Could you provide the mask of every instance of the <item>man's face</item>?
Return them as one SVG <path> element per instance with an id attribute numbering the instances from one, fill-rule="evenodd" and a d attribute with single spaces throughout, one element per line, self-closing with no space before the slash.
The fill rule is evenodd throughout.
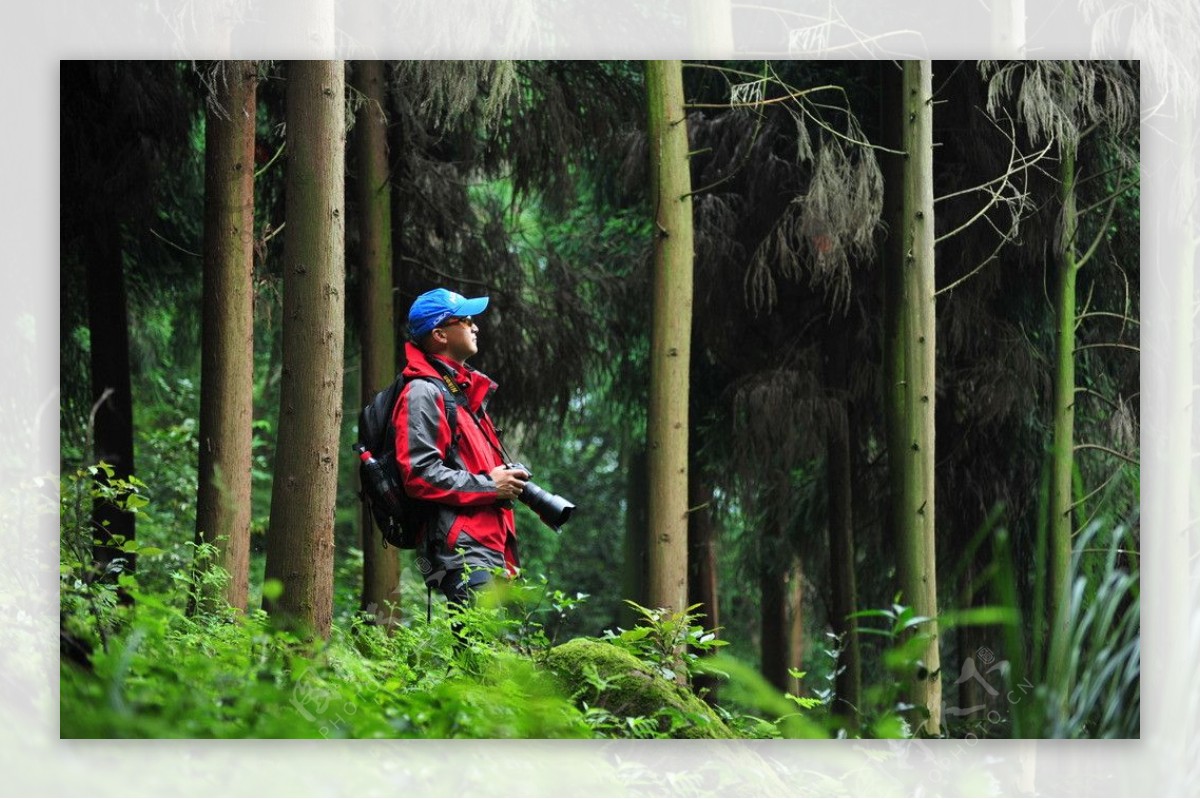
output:
<path id="1" fill-rule="evenodd" d="M 439 326 L 446 338 L 446 354 L 454 360 L 460 362 L 464 362 L 478 351 L 478 328 L 474 321 L 471 317 L 449 317 Z"/>

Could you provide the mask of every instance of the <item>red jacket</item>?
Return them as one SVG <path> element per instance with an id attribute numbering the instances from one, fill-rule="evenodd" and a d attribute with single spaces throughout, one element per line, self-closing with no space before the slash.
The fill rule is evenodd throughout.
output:
<path id="1" fill-rule="evenodd" d="M 410 378 L 428 377 L 441 382 L 442 376 L 425 353 L 409 341 L 406 346 L 405 384 L 392 419 L 396 433 L 396 455 L 405 490 L 410 496 L 440 504 L 435 534 L 451 553 L 461 532 L 466 532 L 476 543 L 502 554 L 509 573 L 518 567 L 515 551 L 515 524 L 511 508 L 497 504 L 496 485 L 488 473 L 505 462 L 496 429 L 485 408 L 498 385 L 483 373 L 441 358 L 468 401 L 458 407 L 456 418 L 456 445 L 450 458 L 450 431 L 445 409 L 446 393 L 430 380 Z"/>

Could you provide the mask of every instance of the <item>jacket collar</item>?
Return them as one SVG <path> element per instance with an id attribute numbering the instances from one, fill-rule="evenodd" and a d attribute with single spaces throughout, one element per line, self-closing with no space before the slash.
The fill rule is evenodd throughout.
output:
<path id="1" fill-rule="evenodd" d="M 426 354 L 412 342 L 406 342 L 405 347 L 406 364 L 402 373 L 405 378 L 431 378 L 441 381 L 443 374 L 433 363 L 435 359 L 444 365 L 455 381 L 465 393 L 471 410 L 478 411 L 484 407 L 487 400 L 498 385 L 483 373 L 465 364 L 458 364 L 448 359 Z"/>

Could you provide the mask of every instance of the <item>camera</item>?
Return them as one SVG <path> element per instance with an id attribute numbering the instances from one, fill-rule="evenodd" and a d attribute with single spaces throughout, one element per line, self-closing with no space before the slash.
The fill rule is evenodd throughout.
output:
<path id="1" fill-rule="evenodd" d="M 556 531 L 569 520 L 576 506 L 568 500 L 560 496 L 552 494 L 528 479 L 524 488 L 517 499 L 537 514 L 542 521 Z M 531 469 L 520 463 L 506 463 L 505 468 L 515 470 L 521 470 L 532 476 Z"/>

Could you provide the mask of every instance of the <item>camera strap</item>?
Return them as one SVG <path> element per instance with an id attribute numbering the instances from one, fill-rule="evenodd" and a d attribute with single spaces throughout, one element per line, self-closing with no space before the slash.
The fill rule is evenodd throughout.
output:
<path id="1" fill-rule="evenodd" d="M 488 434 L 488 428 L 470 406 L 467 398 L 461 387 L 455 380 L 450 368 L 438 358 L 425 354 L 428 362 L 434 367 L 456 404 L 470 415 L 490 445 L 501 458 L 503 463 L 508 465 L 511 461 L 502 442 L 499 437 L 499 431 L 492 425 L 492 435 Z"/>

